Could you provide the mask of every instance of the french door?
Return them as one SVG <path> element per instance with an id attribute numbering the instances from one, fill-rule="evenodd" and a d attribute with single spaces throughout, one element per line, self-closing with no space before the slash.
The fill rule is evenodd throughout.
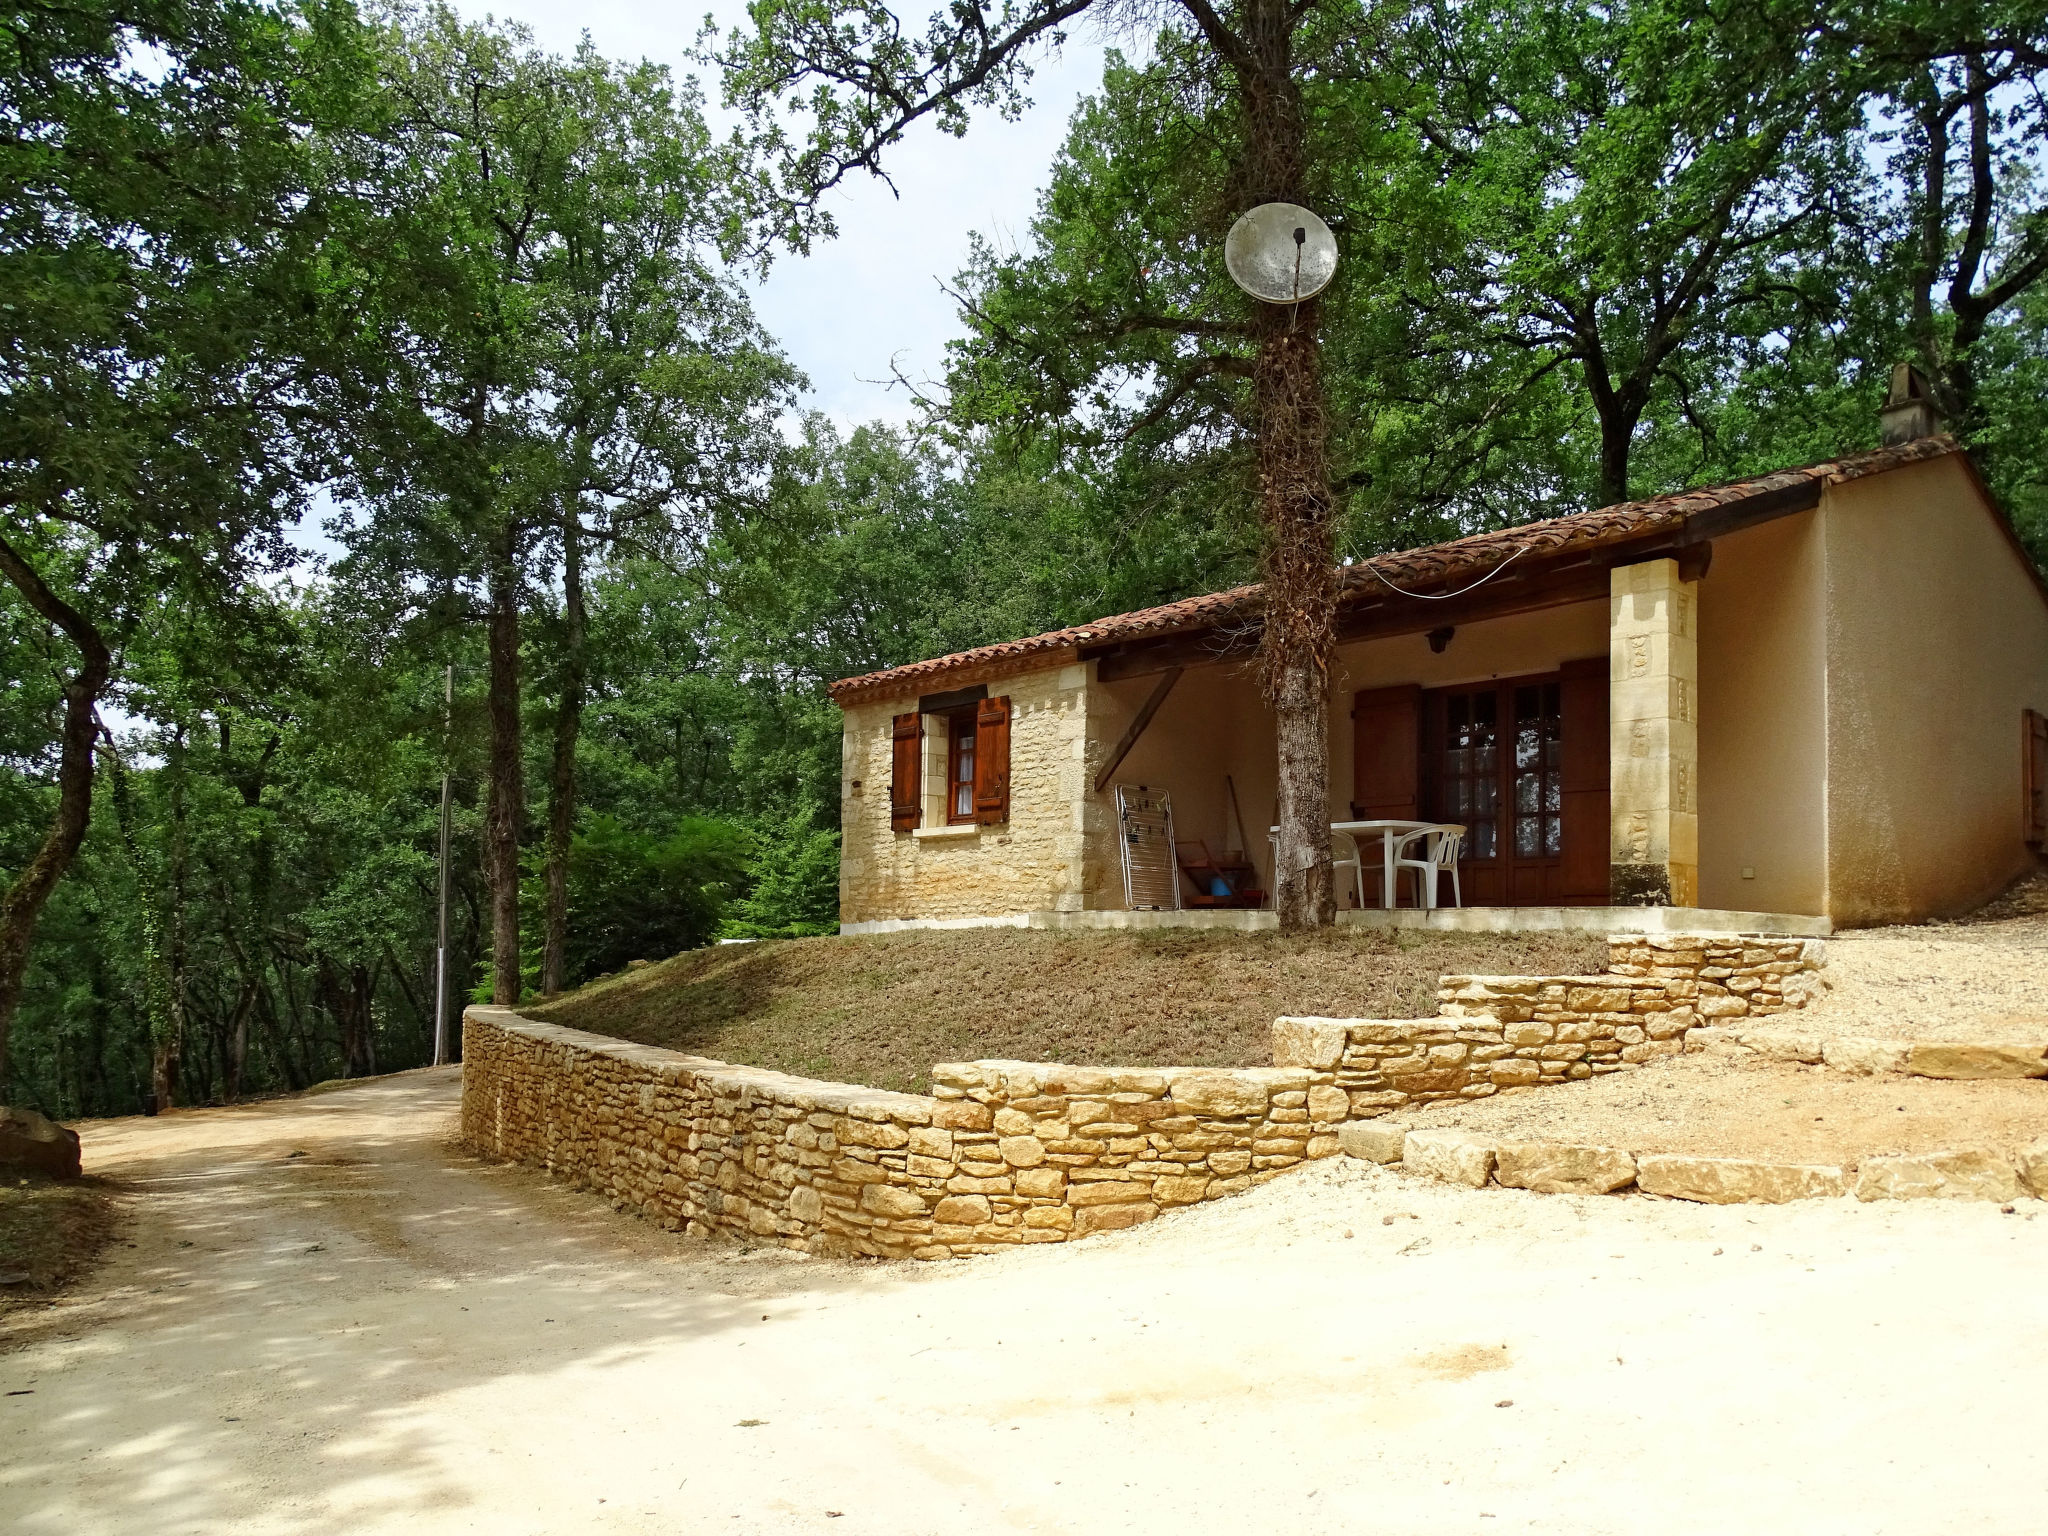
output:
<path id="1" fill-rule="evenodd" d="M 1355 701 L 1355 816 L 1412 817 L 1467 826 L 1459 872 L 1466 905 L 1604 904 L 1608 899 L 1608 727 L 1606 659 L 1595 658 L 1549 673 L 1432 690 L 1405 688 L 1362 692 Z"/>

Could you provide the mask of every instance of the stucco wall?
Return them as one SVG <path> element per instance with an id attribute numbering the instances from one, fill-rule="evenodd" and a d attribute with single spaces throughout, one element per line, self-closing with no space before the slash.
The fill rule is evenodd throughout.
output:
<path id="1" fill-rule="evenodd" d="M 1268 862 L 1266 837 L 1273 813 L 1274 754 L 1272 727 L 1249 666 L 1230 662 L 1185 670 L 1101 795 L 1092 794 L 1093 777 L 1161 679 L 1156 674 L 1092 685 L 1089 710 L 1088 909 L 1120 909 L 1123 905 L 1121 862 L 1114 820 L 1114 782 L 1164 787 L 1170 793 L 1178 839 L 1203 839 L 1214 853 L 1248 844 L 1254 862 L 1264 871 Z M 1229 811 L 1226 775 L 1234 784 L 1243 819 L 1243 840 Z"/>
<path id="2" fill-rule="evenodd" d="M 990 694 L 1010 697 L 1010 817 L 1006 824 L 968 829 L 961 835 L 930 838 L 891 831 L 889 807 L 893 716 L 916 708 L 916 696 L 862 703 L 845 711 L 842 750 L 841 920 L 848 923 L 893 918 L 958 918 L 1054 910 L 1078 910 L 1082 900 L 1082 845 L 1086 772 L 1088 667 L 1074 664 L 991 681 Z"/>
<path id="3" fill-rule="evenodd" d="M 1703 907 L 1823 915 L 1827 912 L 1825 560 L 1817 511 L 1762 524 L 1716 541 L 1711 569 L 1699 585 L 1699 901 Z"/>
<path id="4" fill-rule="evenodd" d="M 1819 512 L 1826 564 L 1829 915 L 1839 924 L 1908 920 L 1966 909 L 1991 895 L 2034 862 L 2021 833 L 2021 709 L 2048 709 L 2048 606 L 1957 458 L 1929 461 L 1827 489 Z"/>

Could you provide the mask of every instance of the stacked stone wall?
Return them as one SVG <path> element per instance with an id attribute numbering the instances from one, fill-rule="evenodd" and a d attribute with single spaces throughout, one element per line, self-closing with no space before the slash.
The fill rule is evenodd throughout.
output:
<path id="1" fill-rule="evenodd" d="M 1439 983 L 1439 1016 L 1414 1020 L 1279 1019 L 1274 1030 L 1274 1061 L 1313 1070 L 1317 1087 L 1342 1089 L 1352 1118 L 1370 1117 L 1405 1107 L 1611 1073 L 1684 1050 L 1687 1032 L 1707 1022 L 1775 1014 L 1805 1006 L 1822 988 L 1823 942 L 1679 934 L 1612 938 L 1608 971 L 1600 976 L 1552 977 L 1444 976 Z"/>
<path id="2" fill-rule="evenodd" d="M 993 679 L 989 691 L 1010 698 L 1009 819 L 998 825 L 927 829 L 944 835 L 923 837 L 891 829 L 892 718 L 917 707 L 916 696 L 861 702 L 843 712 L 840 921 L 949 920 L 1048 911 L 1079 911 L 1083 903 L 1083 808 L 1087 798 L 1088 667 L 1071 665 Z"/>
<path id="3" fill-rule="evenodd" d="M 462 1135 L 469 1148 L 570 1178 L 673 1230 L 746 1236 L 815 1254 L 934 1258 L 1068 1239 L 1150 1220 L 1163 1209 L 1233 1194 L 1308 1159 L 1336 1153 L 1336 1124 L 1347 1106 L 1298 1069 L 1104 1069 L 994 1061 L 937 1066 L 932 1096 L 887 1093 L 735 1066 L 523 1019 L 506 1009 L 471 1008 L 465 1015 Z"/>

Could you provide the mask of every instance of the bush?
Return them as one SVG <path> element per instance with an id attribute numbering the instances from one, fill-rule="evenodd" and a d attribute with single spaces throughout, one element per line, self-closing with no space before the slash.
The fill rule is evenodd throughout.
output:
<path id="1" fill-rule="evenodd" d="M 818 807 L 806 799 L 784 818 L 761 818 L 751 826 L 750 888 L 719 929 L 719 937 L 760 939 L 813 936 L 838 932 L 838 888 L 840 832 L 817 826 Z"/>

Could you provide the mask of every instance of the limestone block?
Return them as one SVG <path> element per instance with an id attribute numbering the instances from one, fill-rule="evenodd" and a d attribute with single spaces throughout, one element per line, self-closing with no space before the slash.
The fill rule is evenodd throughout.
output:
<path id="1" fill-rule="evenodd" d="M 954 1195 L 941 1200 L 933 1211 L 934 1223 L 974 1225 L 987 1222 L 992 1216 L 990 1203 L 986 1197 Z"/>
<path id="2" fill-rule="evenodd" d="M 1555 1034 L 1555 1025 L 1534 1020 L 1506 1025 L 1504 1035 L 1505 1042 L 1514 1046 L 1541 1046 L 1551 1042 Z"/>
<path id="3" fill-rule="evenodd" d="M 1227 1178 L 1244 1173 L 1250 1166 L 1252 1154 L 1248 1149 L 1240 1150 L 1213 1151 L 1208 1158 L 1208 1165 L 1214 1174 Z"/>
<path id="4" fill-rule="evenodd" d="M 2048 1043 L 1982 1043 L 1913 1042 L 1907 1054 L 1904 1070 L 1912 1075 L 1948 1079 L 2027 1078 L 2048 1076 Z"/>
<path id="5" fill-rule="evenodd" d="M 816 1190 L 807 1186 L 799 1186 L 791 1192 L 788 1203 L 789 1212 L 797 1220 L 807 1225 L 814 1224 L 822 1219 L 823 1209 L 822 1198 Z"/>
<path id="6" fill-rule="evenodd" d="M 1749 1049 L 1770 1059 L 1789 1060 L 1812 1064 L 1823 1061 L 1825 1042 L 1819 1035 L 1762 1029 L 1740 1031 L 1739 1041 Z"/>
<path id="7" fill-rule="evenodd" d="M 1014 1168 L 1027 1168 L 1039 1166 L 1046 1161 L 1046 1147 L 1037 1137 L 1030 1135 L 1011 1135 L 1000 1138 L 997 1144 L 1003 1160 Z"/>
<path id="8" fill-rule="evenodd" d="M 1152 1196 L 1161 1207 L 1196 1203 L 1204 1198 L 1210 1183 L 1208 1176 L 1181 1175 L 1156 1178 L 1152 1186 Z"/>
<path id="9" fill-rule="evenodd" d="M 1644 1192 L 1706 1203 L 1781 1203 L 1810 1198 L 1823 1198 L 1845 1194 L 1849 1183 L 1842 1168 L 1739 1159 L 1650 1154 L 1637 1157 L 1637 1184 Z"/>
<path id="10" fill-rule="evenodd" d="M 1177 1073 L 1171 1085 L 1171 1097 L 1186 1112 L 1221 1117 L 1256 1117 L 1265 1115 L 1268 1103 L 1268 1086 L 1246 1074 L 1221 1071 Z"/>
<path id="11" fill-rule="evenodd" d="M 1409 1131 L 1404 1144 L 1402 1166 L 1410 1171 L 1449 1182 L 1477 1188 L 1486 1184 L 1495 1162 L 1495 1145 L 1491 1140 L 1461 1130 L 1431 1128 Z"/>
<path id="12" fill-rule="evenodd" d="M 1500 1185 L 1549 1193 L 1605 1194 L 1635 1181 L 1636 1163 L 1628 1152 L 1603 1147 L 1541 1142 L 1504 1142 L 1497 1149 L 1495 1177 Z"/>
<path id="13" fill-rule="evenodd" d="M 1143 1203 L 1093 1207 L 1077 1212 L 1073 1230 L 1077 1236 L 1102 1231 L 1123 1229 L 1148 1222 L 1158 1216 L 1159 1208 L 1150 1202 Z"/>
<path id="14" fill-rule="evenodd" d="M 1727 1018 L 1748 1016 L 1749 1007 L 1746 1001 L 1739 997 L 1723 995 L 1719 996 L 1702 996 L 1696 1005 L 1699 1015 L 1710 1018 Z"/>
<path id="15" fill-rule="evenodd" d="M 899 1218 L 924 1215 L 926 1209 L 924 1199 L 914 1191 L 889 1185 L 871 1184 L 862 1189 L 861 1204 L 862 1208 L 881 1216 Z"/>
<path id="16" fill-rule="evenodd" d="M 1345 1120 L 1350 1114 L 1349 1096 L 1343 1089 L 1332 1086 L 1319 1086 L 1309 1090 L 1307 1094 L 1307 1112 L 1314 1123 L 1327 1124 Z"/>
<path id="17" fill-rule="evenodd" d="M 1843 1071 L 1877 1074 L 1902 1071 L 1910 1048 L 1907 1042 L 1865 1037 L 1839 1037 L 1826 1040 L 1823 1047 L 1823 1058 L 1828 1066 Z"/>
<path id="18" fill-rule="evenodd" d="M 1540 1081 L 1542 1076 L 1541 1068 L 1536 1062 L 1524 1060 L 1505 1060 L 1494 1063 L 1488 1070 L 1493 1084 L 1504 1087 L 1525 1086 Z"/>
<path id="19" fill-rule="evenodd" d="M 1972 1199 L 2004 1201 L 2014 1199 L 2020 1191 L 2019 1177 L 2006 1157 L 1987 1149 L 1977 1148 L 1941 1153 L 1879 1157 L 1864 1160 L 1858 1170 L 1855 1192 L 1860 1200 L 1928 1198 Z"/>
<path id="20" fill-rule="evenodd" d="M 932 1124 L 937 1127 L 958 1131 L 986 1131 L 992 1126 L 992 1113 L 988 1106 L 971 1100 L 958 1100 L 938 1103 L 933 1112 Z"/>
<path id="21" fill-rule="evenodd" d="M 1016 1192 L 1021 1195 L 1039 1198 L 1058 1198 L 1063 1194 L 1068 1176 L 1058 1168 L 1039 1167 L 1019 1170 L 1014 1177 Z"/>
<path id="22" fill-rule="evenodd" d="M 1150 1183 L 1100 1181 L 1072 1186 L 1068 1192 L 1067 1203 L 1077 1208 L 1127 1203 L 1150 1199 Z"/>
<path id="23" fill-rule="evenodd" d="M 1073 1227 L 1075 1220 L 1075 1211 L 1065 1205 L 1033 1207 L 1024 1212 L 1024 1223 L 1027 1228 L 1066 1231 Z"/>
<path id="24" fill-rule="evenodd" d="M 2015 1162 L 2020 1181 L 2032 1194 L 2048 1200 L 2048 1138 L 2022 1148 L 2015 1154 Z"/>
<path id="25" fill-rule="evenodd" d="M 1343 1151 L 1350 1156 L 1382 1164 L 1401 1162 L 1407 1133 L 1405 1127 L 1378 1121 L 1348 1121 L 1339 1128 L 1338 1141 Z"/>
<path id="26" fill-rule="evenodd" d="M 1272 1026 L 1271 1045 L 1274 1065 L 1284 1067 L 1299 1067 L 1322 1071 L 1334 1070 L 1346 1045 L 1348 1021 L 1321 1017 L 1279 1017 Z"/>

